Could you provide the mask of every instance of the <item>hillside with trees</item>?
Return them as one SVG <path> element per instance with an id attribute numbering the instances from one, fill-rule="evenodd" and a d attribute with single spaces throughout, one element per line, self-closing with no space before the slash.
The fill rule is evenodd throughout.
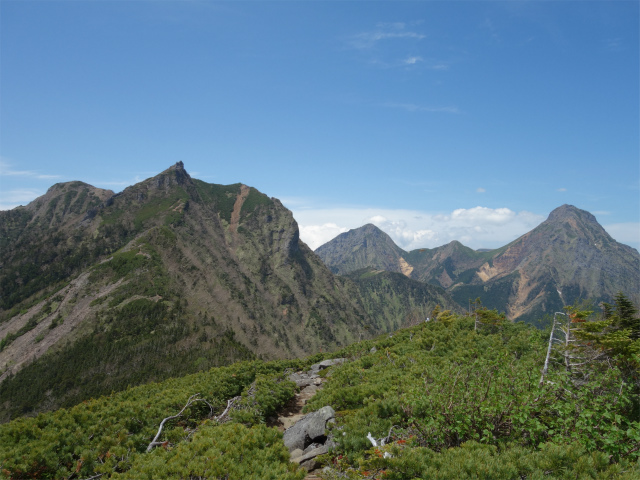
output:
<path id="1" fill-rule="evenodd" d="M 218 185 L 192 179 L 181 162 L 116 194 L 79 182 L 58 183 L 29 205 L 0 213 L 0 421 L 76 404 L 84 400 L 146 383 L 206 370 L 244 360 L 298 358 L 321 351 L 336 350 L 355 341 L 404 327 L 438 303 L 449 307 L 455 303 L 438 287 L 423 288 L 415 299 L 409 286 L 387 290 L 383 297 L 393 308 L 377 309 L 367 296 L 371 291 L 346 277 L 335 276 L 300 238 L 297 222 L 280 201 L 243 184 Z"/>
<path id="2" fill-rule="evenodd" d="M 566 309 L 546 331 L 506 321 L 503 315 L 480 306 L 471 316 L 437 310 L 429 322 L 353 344 L 333 354 L 348 360 L 322 372 L 327 380 L 307 405 L 308 412 L 329 405 L 336 411 L 336 419 L 327 432 L 336 445 L 320 459 L 324 467 L 316 473 L 326 479 L 637 479 L 640 474 L 640 323 L 636 306 L 620 295 L 600 313 L 578 306 Z M 316 355 L 302 360 L 242 362 L 187 376 L 132 388 L 32 418 L 20 418 L 0 426 L 0 473 L 4 478 L 257 479 L 303 479 L 306 472 L 291 463 L 280 432 L 265 425 L 293 396 L 296 390 L 289 373 L 304 369 L 324 356 Z"/>

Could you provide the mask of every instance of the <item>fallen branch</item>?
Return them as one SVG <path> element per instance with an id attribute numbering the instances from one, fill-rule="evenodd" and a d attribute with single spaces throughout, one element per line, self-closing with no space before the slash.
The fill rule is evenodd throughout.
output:
<path id="1" fill-rule="evenodd" d="M 159 428 L 154 438 L 148 446 L 146 451 L 149 452 L 155 447 L 163 444 L 166 442 L 159 442 L 157 441 L 166 422 L 173 419 L 180 417 L 186 409 L 192 405 L 197 402 L 203 402 L 207 404 L 213 413 L 213 408 L 205 399 L 199 398 L 199 392 L 189 397 L 188 401 L 182 409 L 175 415 L 164 418 L 160 424 Z"/>
<path id="2" fill-rule="evenodd" d="M 225 409 L 219 416 L 215 417 L 215 420 L 220 423 L 222 423 L 225 419 L 225 417 L 233 406 L 234 406 L 235 402 L 241 398 L 241 396 L 237 396 L 230 399 L 228 401 L 227 406 Z"/>

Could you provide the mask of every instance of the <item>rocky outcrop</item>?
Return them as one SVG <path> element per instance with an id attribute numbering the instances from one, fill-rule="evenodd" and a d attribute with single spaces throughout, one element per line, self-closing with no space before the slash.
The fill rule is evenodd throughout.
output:
<path id="1" fill-rule="evenodd" d="M 326 439 L 326 433 L 327 423 L 335 418 L 335 412 L 331 406 L 325 406 L 319 410 L 306 415 L 290 428 L 285 431 L 283 438 L 284 443 L 291 453 L 296 450 L 309 451 L 309 446 L 325 444 Z"/>

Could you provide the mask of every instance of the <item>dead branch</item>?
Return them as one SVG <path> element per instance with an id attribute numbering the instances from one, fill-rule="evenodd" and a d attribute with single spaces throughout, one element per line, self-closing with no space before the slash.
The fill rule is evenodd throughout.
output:
<path id="1" fill-rule="evenodd" d="M 158 442 L 157 440 L 159 437 L 166 422 L 173 419 L 180 417 L 186 409 L 192 405 L 197 402 L 203 402 L 207 404 L 213 413 L 213 408 L 205 399 L 199 398 L 199 393 L 190 396 L 184 407 L 175 415 L 164 418 L 161 422 L 158 430 L 154 438 L 148 446 L 146 451 L 149 452 L 155 447 L 163 444 L 165 442 Z"/>

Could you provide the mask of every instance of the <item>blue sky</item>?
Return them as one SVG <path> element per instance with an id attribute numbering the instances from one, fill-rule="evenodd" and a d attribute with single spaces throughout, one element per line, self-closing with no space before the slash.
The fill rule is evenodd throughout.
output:
<path id="1" fill-rule="evenodd" d="M 639 3 L 635 1 L 456 1 L 368 2 L 352 1 L 1 1 L 0 6 L 0 209 L 7 209 L 34 200 L 56 182 L 79 180 L 118 192 L 181 161 L 192 176 L 216 184 L 244 183 L 280 200 L 295 213 L 304 240 L 314 249 L 340 232 L 372 222 L 385 229 L 403 249 L 437 246 L 456 239 L 473 248 L 501 246 L 536 226 L 556 207 L 568 203 L 592 212 L 615 239 L 640 249 Z"/>

